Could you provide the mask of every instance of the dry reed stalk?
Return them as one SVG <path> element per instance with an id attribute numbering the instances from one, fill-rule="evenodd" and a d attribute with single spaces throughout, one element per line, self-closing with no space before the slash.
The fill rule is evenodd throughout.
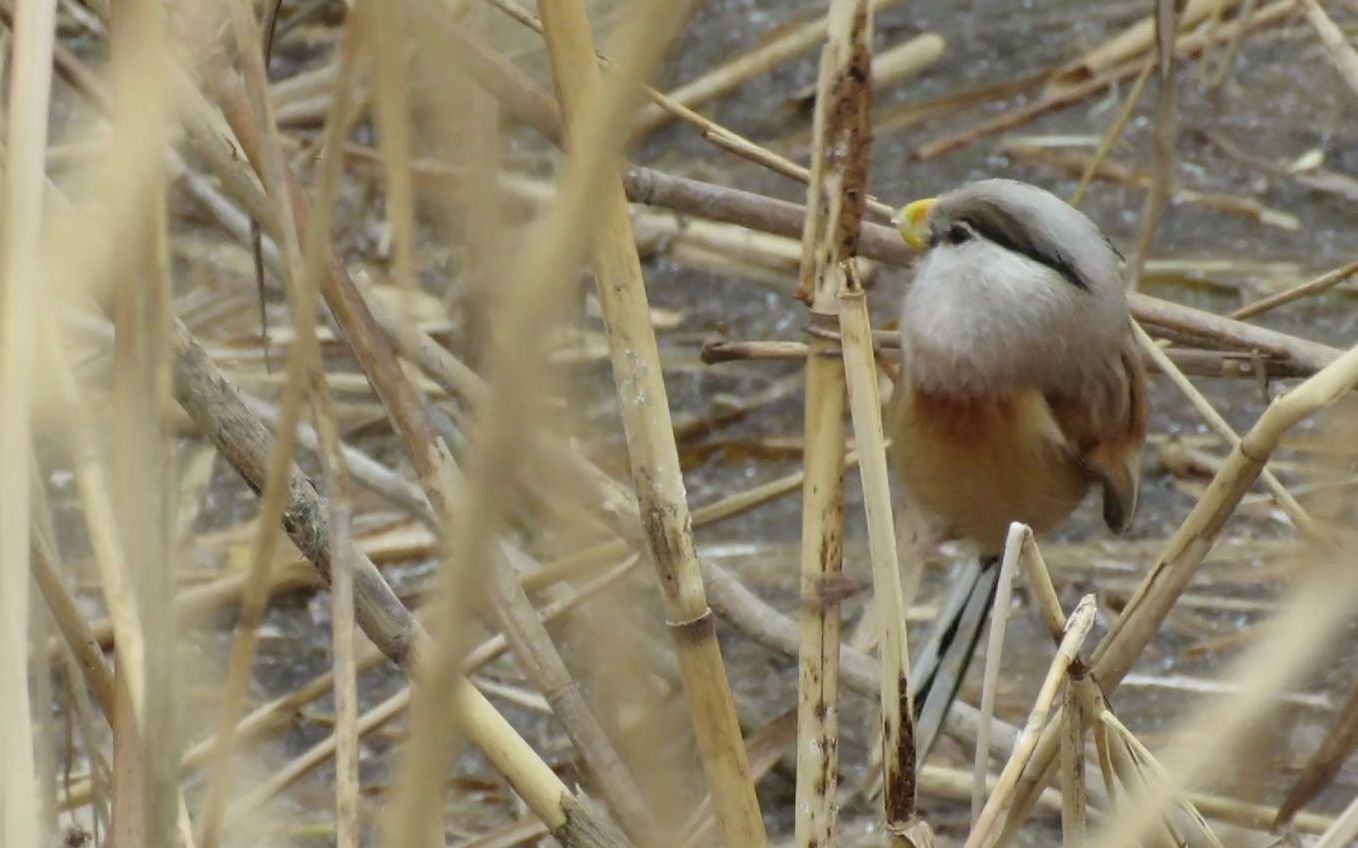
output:
<path id="1" fill-rule="evenodd" d="M 1129 290 L 1138 290 L 1144 269 L 1170 197 L 1178 119 L 1178 68 L 1176 44 L 1183 0 L 1156 0 L 1154 9 L 1155 53 L 1155 68 L 1159 87 L 1152 127 L 1152 170 L 1130 267 Z M 1219 10 L 1224 0 L 1215 0 L 1213 8 Z M 1188 9 L 1183 9 L 1183 17 L 1188 20 Z"/>
<path id="2" fill-rule="evenodd" d="M 583 3 L 578 0 L 542 0 L 540 7 L 557 92 L 567 124 L 568 147 L 576 159 L 599 160 L 586 174 L 595 212 L 591 253 L 599 298 L 607 328 L 615 380 L 645 540 L 659 576 L 668 627 L 673 634 L 720 833 L 727 844 L 759 846 L 767 841 L 737 721 L 734 705 L 691 536 L 691 526 L 660 361 L 622 183 L 614 171 L 613 146 L 602 152 L 589 147 L 598 141 L 590 101 L 604 92 Z M 648 78 L 641 54 L 619 63 L 614 84 Z M 624 49 L 630 54 L 657 49 L 665 42 L 654 33 L 640 33 Z M 677 3 L 655 29 L 667 36 L 688 9 L 686 3 Z M 610 118 L 623 119 L 632 90 L 616 91 Z M 557 264 L 571 253 L 557 252 L 543 258 Z M 563 200 L 572 199 L 569 181 L 563 189 Z M 602 140 L 611 140 L 612 125 L 606 127 Z M 582 222 L 573 226 L 584 235 Z"/>
<path id="3" fill-rule="evenodd" d="M 1358 838 L 1358 798 L 1354 798 L 1344 810 L 1332 826 L 1313 844 L 1311 848 L 1341 848 L 1346 845 L 1351 845 L 1354 839 Z"/>
<path id="4" fill-rule="evenodd" d="M 778 65 L 812 49 L 826 39 L 830 29 L 830 14 L 823 15 L 788 29 L 766 43 L 738 55 L 728 62 L 669 92 L 668 98 L 685 107 L 694 108 L 707 104 Z M 637 133 L 644 134 L 652 132 L 672 119 L 671 113 L 658 106 L 651 106 L 641 112 L 637 121 Z M 885 8 L 899 0 L 870 0 L 872 10 Z"/>
<path id="5" fill-rule="evenodd" d="M 818 354 L 830 343 L 814 339 L 807 352 L 805 373 L 802 532 L 800 552 L 800 617 L 794 837 L 799 848 L 836 844 L 837 838 L 837 791 L 839 783 L 839 654 L 842 629 L 839 599 L 832 585 L 843 577 L 843 488 L 846 376 L 843 366 Z M 867 130 L 863 110 L 871 95 L 867 86 L 852 87 L 849 74 L 870 56 L 871 20 L 866 3 L 832 2 L 825 21 L 830 38 L 820 56 L 814 124 L 816 137 L 808 183 L 806 227 L 802 233 L 799 296 L 810 308 L 811 324 L 838 326 L 840 259 L 852 262 L 861 208 L 853 191 L 865 191 L 867 139 L 853 149 L 843 142 Z"/>
<path id="6" fill-rule="evenodd" d="M 1061 721 L 1060 766 L 1062 805 L 1061 812 L 1063 848 L 1083 848 L 1088 832 L 1088 792 L 1086 780 L 1085 758 L 1087 721 L 1077 699 L 1072 699 L 1072 693 L 1076 682 L 1075 673 L 1072 668 L 1067 686 L 1067 701 L 1058 715 Z"/>
<path id="7" fill-rule="evenodd" d="M 1275 359 L 1250 354 L 1171 347 L 1164 352 L 1181 372 L 1188 375 L 1216 378 L 1247 379 L 1257 382 L 1261 379 L 1309 377 L 1317 370 L 1280 362 Z M 714 337 L 704 341 L 700 356 L 702 362 L 709 364 L 742 360 L 765 361 L 805 360 L 810 346 L 804 342 L 777 340 L 762 341 L 729 339 Z M 899 348 L 896 334 L 874 331 L 873 336 L 875 351 L 880 361 Z M 812 336 L 838 341 L 838 332 L 827 334 L 813 326 L 809 331 Z M 841 353 L 839 346 L 831 346 L 821 351 L 821 356 L 838 357 Z M 1146 367 L 1156 373 L 1165 373 L 1148 358 L 1143 357 Z"/>
<path id="8" fill-rule="evenodd" d="M 411 169 L 411 146 L 407 42 L 411 34 L 406 19 L 406 3 L 388 4 L 365 0 L 354 5 L 354 12 L 362 18 L 364 29 L 371 34 L 375 68 L 375 123 L 385 172 L 384 199 L 388 222 L 393 238 L 393 274 L 397 286 L 411 296 L 416 292 L 418 285 L 415 241 L 418 234 L 415 210 L 415 192 Z M 332 155 L 338 155 L 340 146 L 336 145 Z"/>
<path id="9" fill-rule="evenodd" d="M 1245 24 L 1252 16 L 1259 0 L 1243 0 L 1240 10 L 1235 19 L 1234 24 L 1228 37 L 1225 49 L 1220 55 L 1215 73 L 1206 79 L 1204 88 L 1208 91 L 1213 91 L 1220 87 L 1229 73 L 1246 30 Z M 1206 65 L 1204 64 L 1202 73 L 1206 74 Z"/>
<path id="10" fill-rule="evenodd" d="M 0 413 L 0 598 L 0 684 L 6 693 L 0 740 L 0 835 L 6 845 L 38 845 L 41 839 L 35 812 L 38 806 L 28 668 L 29 625 L 30 509 L 29 462 L 34 354 L 43 305 L 36 294 L 45 274 L 41 248 L 45 157 L 55 21 L 55 1 L 39 0 L 22 5 L 15 19 L 6 149 L 4 153 L 4 207 L 8 212 L 4 225 L 3 291 L 0 295 L 0 384 L 5 386 L 6 402 Z"/>
<path id="11" fill-rule="evenodd" d="M 1107 725 L 1121 740 L 1134 760 L 1137 770 L 1163 786 L 1170 787 L 1175 796 L 1175 810 L 1180 814 L 1177 818 L 1183 820 L 1199 832 L 1209 846 L 1213 848 L 1222 848 L 1222 844 L 1192 801 L 1179 787 L 1175 786 L 1171 777 L 1147 747 L 1107 708 L 1099 714 L 1098 720 Z"/>
<path id="12" fill-rule="evenodd" d="M 1150 51 L 1167 31 L 1157 5 L 1156 12 L 1141 19 L 1054 73 L 1049 84 L 1051 88 L 1066 87 L 1094 79 L 1125 63 Z M 1182 6 L 1180 29 L 1187 32 L 1223 6 L 1234 6 L 1237 0 L 1190 0 Z"/>
<path id="13" fill-rule="evenodd" d="M 1354 94 L 1358 96 L 1358 52 L 1341 29 L 1337 26 L 1317 0 L 1298 0 L 1308 21 L 1315 30 L 1327 57 L 1341 77 Z"/>
<path id="14" fill-rule="evenodd" d="M 1093 625 L 1097 608 L 1093 595 L 1085 595 L 1067 620 L 1065 633 L 1040 688 L 1015 748 L 969 834 L 964 848 L 978 848 L 989 843 L 995 836 L 999 817 L 1011 802 L 1021 774 L 1036 749 L 1043 727 L 1047 725 L 1052 706 L 1060 686 L 1066 679 Z M 1020 548 L 1011 532 L 1009 549 L 1014 551 L 1013 557 L 1018 558 Z"/>
<path id="15" fill-rule="evenodd" d="M 1203 495 L 1181 525 L 1095 653 L 1093 671 L 1101 686 L 1111 693 L 1149 643 L 1209 550 L 1217 535 L 1288 429 L 1309 415 L 1329 405 L 1358 384 L 1358 348 L 1353 348 L 1292 390 L 1274 400 L 1231 452 Z M 1055 734 L 1045 737 L 1025 777 L 1023 790 L 1006 824 L 1006 834 L 1016 829 L 1045 780 L 1057 752 Z"/>
<path id="16" fill-rule="evenodd" d="M 127 239 L 116 253 L 112 299 L 115 332 L 113 359 L 113 470 L 125 564 L 134 566 L 128 575 L 143 632 L 141 712 L 134 714 L 127 699 L 115 703 L 114 744 L 114 840 L 131 840 L 157 848 L 173 845 L 176 819 L 178 736 L 175 711 L 177 644 L 174 619 L 168 612 L 173 596 L 172 532 L 174 511 L 172 447 L 164 410 L 170 407 L 167 330 L 171 311 L 165 202 L 166 178 L 160 156 L 150 156 L 146 168 L 136 175 L 143 201 L 125 208 Z M 141 149 L 158 150 L 164 145 L 163 130 L 170 111 L 161 69 L 166 59 L 162 10 L 152 2 L 131 2 L 120 8 L 108 29 L 113 89 L 116 94 L 112 124 L 116 158 Z"/>
<path id="17" fill-rule="evenodd" d="M 545 763 L 538 759 L 513 729 L 474 689 L 459 682 L 458 698 L 468 709 L 458 717 L 460 727 L 567 848 L 594 844 L 625 845 L 599 821 L 597 812 L 575 797 Z M 176 395 L 183 407 L 197 420 L 219 450 L 257 492 L 263 487 L 270 436 L 261 422 L 247 411 L 235 388 L 177 321 L 171 331 L 176 360 Z M 416 650 L 428 651 L 427 635 L 393 593 L 369 559 L 360 551 L 354 550 L 355 614 L 361 628 L 384 654 L 409 672 Z M 299 549 L 326 575 L 331 563 L 325 506 L 308 479 L 294 467 L 283 522 Z"/>
<path id="18" fill-rule="evenodd" d="M 1313 799 L 1322 790 L 1330 784 L 1358 745 L 1358 684 L 1354 684 L 1350 689 L 1338 711 L 1338 716 L 1299 774 L 1284 800 L 1279 806 L 1273 822 L 1275 828 L 1291 823 L 1298 811 Z"/>
<path id="19" fill-rule="evenodd" d="M 852 265 L 844 264 L 845 284 L 840 296 L 840 320 L 845 352 L 844 361 L 855 433 L 863 459 L 860 463 L 873 567 L 874 591 L 882 664 L 881 684 L 883 791 L 887 829 L 893 845 L 922 847 L 934 844 L 931 830 L 916 813 L 916 744 L 912 701 L 908 683 L 909 665 L 902 592 L 882 426 L 877 377 L 871 346 L 866 300 L 862 288 L 854 285 Z"/>
<path id="20" fill-rule="evenodd" d="M 1257 726 L 1277 704 L 1275 694 L 1314 666 L 1322 653 L 1332 648 L 1331 629 L 1346 615 L 1358 593 L 1358 583 L 1338 570 L 1338 562 L 1309 575 L 1280 614 L 1270 623 L 1271 637 L 1252 647 L 1240 660 L 1231 676 L 1240 682 L 1240 695 L 1224 705 L 1213 704 L 1185 722 L 1166 749 L 1163 771 L 1173 778 L 1150 786 L 1141 804 L 1121 810 L 1101 830 L 1098 843 L 1115 848 L 1133 845 L 1144 835 L 1149 819 L 1160 817 L 1174 801 L 1175 785 L 1190 785 L 1219 774 L 1229 763 L 1221 754 L 1222 747 Z"/>
<path id="21" fill-rule="evenodd" d="M 1080 175 L 1076 185 L 1069 198 L 1070 205 L 1078 208 L 1092 180 L 1116 144 L 1137 106 L 1154 66 L 1148 63 L 1138 76 L 1126 96 L 1122 107 L 1100 140 L 1100 144 Z"/>
<path id="22" fill-rule="evenodd" d="M 423 399 L 403 373 L 364 300 L 340 264 L 332 260 L 321 281 L 326 300 L 338 322 L 346 329 L 350 344 L 383 402 L 432 502 L 460 522 L 465 521 L 476 532 L 451 534 L 468 551 L 485 548 L 494 533 L 493 523 L 470 513 L 482 509 L 493 515 L 501 510 L 480 497 L 470 499 L 473 510 L 453 509 L 454 474 L 447 448 L 434 432 Z M 531 792 L 525 799 L 554 830 L 579 839 L 578 828 L 596 829 L 596 818 L 580 805 L 525 745 L 515 744 L 494 751 L 497 766 L 519 790 Z M 428 665 L 445 683 L 432 682 L 427 690 L 433 700 L 451 697 L 471 710 L 466 719 L 468 734 L 483 746 L 500 737 L 522 742 L 476 690 L 457 679 L 453 662 L 458 650 L 447 640 L 435 640 L 443 655 L 429 658 Z M 399 828 L 420 828 L 425 820 L 416 811 L 428 809 L 437 783 L 415 776 L 433 768 L 433 761 L 446 747 L 434 736 L 452 733 L 439 708 L 420 706 L 415 723 L 424 726 L 432 744 L 412 749 L 402 787 L 414 787 L 398 794 L 412 809 L 392 815 Z M 260 160 L 260 136 L 238 92 L 223 86 L 218 92 L 233 128 L 252 159 Z M 468 588 L 450 573 L 445 573 L 443 596 L 456 606 L 467 602 Z M 302 223 L 308 219 L 307 205 L 293 184 L 293 213 Z M 454 625 L 467 617 L 457 610 L 448 610 L 436 620 Z M 505 441 L 513 441 L 512 429 L 493 430 L 500 441 L 500 453 L 505 454 Z M 473 554 L 459 556 L 455 551 L 449 562 L 465 563 L 478 558 Z M 525 394 L 529 380 L 512 380 L 516 393 Z M 525 417 L 510 415 L 503 420 L 526 421 Z M 483 461 L 480 470 L 498 464 Z M 586 735 L 574 734 L 574 741 L 580 743 Z M 602 778 L 611 772 L 607 769 L 597 770 Z M 587 760 L 597 752 L 583 751 Z M 479 490 L 474 480 L 470 490 Z"/>
<path id="23" fill-rule="evenodd" d="M 1169 358 L 1161 347 L 1157 344 L 1137 325 L 1132 326 L 1138 345 L 1146 356 L 1175 384 L 1214 431 L 1232 448 L 1238 443 L 1240 438 L 1226 421 Z M 1322 542 L 1327 539 L 1315 522 L 1301 505 L 1271 471 L 1266 467 L 1260 472 L 1260 479 L 1273 498 L 1305 536 L 1314 541 Z"/>
<path id="24" fill-rule="evenodd" d="M 1229 313 L 1228 318 L 1244 321 L 1292 302 L 1319 294 L 1358 274 L 1358 260 L 1331 270 L 1313 279 L 1290 288 L 1259 299 Z"/>
<path id="25" fill-rule="evenodd" d="M 297 341 L 289 350 L 277 438 L 273 442 L 247 578 L 217 717 L 217 749 L 209 771 L 197 838 L 204 848 L 214 848 L 219 842 L 230 790 L 230 762 L 234 741 L 233 730 L 244 707 L 258 632 L 268 601 L 269 573 L 280 536 L 280 522 L 285 506 L 302 407 L 307 398 L 321 365 L 314 335 L 314 288 L 310 285 L 299 226 L 291 209 L 291 199 L 271 105 L 267 95 L 267 76 L 263 62 L 263 51 L 252 10 L 238 0 L 228 3 L 232 32 L 256 126 L 262 127 L 260 176 L 273 208 L 275 242 L 281 246 L 284 261 L 281 274 L 290 304 Z M 330 532 L 348 535 L 340 525 L 348 516 L 331 512 Z M 332 547 L 336 561 L 331 568 L 332 586 L 336 567 L 348 554 Z"/>
<path id="26" fill-rule="evenodd" d="M 800 594 L 801 598 L 797 725 L 798 729 L 795 834 L 799 848 L 833 844 L 836 827 L 835 791 L 838 785 L 839 647 L 842 626 L 839 600 L 830 587 L 842 573 L 845 382 L 844 369 L 834 360 L 818 355 L 816 348 L 830 343 L 814 340 L 806 358 L 804 417 L 805 454 L 802 481 L 803 496 Z M 811 305 L 813 321 L 834 321 L 835 301 L 825 287 L 818 285 Z M 833 282 L 834 274 L 827 274 L 821 279 Z"/>
<path id="27" fill-rule="evenodd" d="M 1151 60 L 1138 58 L 1106 70 L 1092 77 L 1061 86 L 1051 87 L 1037 100 L 980 122 L 972 126 L 930 142 L 917 149 L 914 154 L 919 159 L 935 158 L 971 143 L 985 136 L 1022 125 L 1052 111 L 1066 107 L 1106 88 L 1116 82 L 1140 73 Z M 1288 17 L 1295 8 L 1296 0 L 1275 0 L 1253 14 L 1249 20 L 1241 23 L 1247 32 L 1280 22 Z M 1175 50 L 1183 57 L 1198 56 L 1212 40 L 1197 31 L 1180 36 Z M 1212 37 L 1218 40 L 1222 37 L 1219 33 Z"/>

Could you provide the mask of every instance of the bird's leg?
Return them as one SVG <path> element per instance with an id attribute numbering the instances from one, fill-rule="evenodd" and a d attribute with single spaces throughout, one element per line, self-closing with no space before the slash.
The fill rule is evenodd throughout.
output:
<path id="1" fill-rule="evenodd" d="M 1000 556 L 982 558 L 977 568 L 968 568 L 945 599 L 932 629 L 911 666 L 911 675 L 915 684 L 916 734 L 919 761 L 923 762 L 930 751 L 975 653 L 982 632 L 988 620 L 998 584 Z"/>

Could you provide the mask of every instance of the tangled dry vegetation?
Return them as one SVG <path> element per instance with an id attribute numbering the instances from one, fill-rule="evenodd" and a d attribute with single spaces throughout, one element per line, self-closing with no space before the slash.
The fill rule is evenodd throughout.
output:
<path id="1" fill-rule="evenodd" d="M 1358 68 L 1352 0 L 1201 0 L 1019 7 L 842 0 L 785 9 L 779 3 L 466 0 L 207 2 L 0 0 L 6 80 L 0 442 L 0 845 L 214 846 L 223 844 L 675 846 L 846 845 L 1349 845 L 1358 835 L 1358 675 L 1353 672 L 1358 359 L 1351 305 L 1358 136 Z M 944 722 L 945 745 L 916 762 L 909 694 L 909 636 L 936 614 L 942 561 L 899 562 L 880 411 L 893 369 L 892 314 L 913 257 L 889 223 L 901 202 L 995 170 L 1061 185 L 1124 240 L 1141 347 L 1155 376 L 1154 458 L 1137 535 L 1107 543 L 1081 525 L 1050 541 L 1014 526 L 984 660 Z M 983 55 L 989 29 L 1056 61 L 1040 66 Z M 1219 131 L 1245 100 L 1264 118 L 1255 137 Z M 1206 259 L 1176 255 L 1194 225 L 1216 249 Z M 1204 154 L 1251 175 L 1232 184 L 1206 173 Z M 1303 261 L 1258 261 L 1284 233 Z"/>

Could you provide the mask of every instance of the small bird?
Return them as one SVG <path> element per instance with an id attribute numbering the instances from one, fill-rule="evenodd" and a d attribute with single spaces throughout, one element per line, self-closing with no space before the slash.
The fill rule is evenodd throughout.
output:
<path id="1" fill-rule="evenodd" d="M 1094 486 L 1101 490 L 1104 522 L 1117 534 L 1127 530 L 1135 514 L 1147 411 L 1145 375 L 1131 329 L 1121 255 L 1088 217 L 1044 189 L 1009 179 L 986 179 L 904 207 L 897 222 L 902 235 L 913 248 L 927 251 L 903 300 L 901 322 L 901 374 L 890 412 L 894 467 L 917 525 L 928 528 L 925 544 L 958 539 L 973 544 L 981 558 L 941 606 L 938 620 L 911 667 L 918 716 L 916 732 L 921 760 L 928 753 L 974 653 L 996 592 L 1000 559 L 1011 522 L 1024 522 L 1040 533 L 1063 523 Z"/>

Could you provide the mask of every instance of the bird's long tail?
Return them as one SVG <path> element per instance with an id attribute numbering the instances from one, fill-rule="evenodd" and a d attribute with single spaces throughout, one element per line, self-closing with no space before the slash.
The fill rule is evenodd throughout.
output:
<path id="1" fill-rule="evenodd" d="M 917 761 L 923 762 L 931 750 L 974 655 L 994 603 L 1000 570 L 998 557 L 981 559 L 980 568 L 969 568 L 944 601 L 934 625 L 910 666 L 916 715 Z"/>

